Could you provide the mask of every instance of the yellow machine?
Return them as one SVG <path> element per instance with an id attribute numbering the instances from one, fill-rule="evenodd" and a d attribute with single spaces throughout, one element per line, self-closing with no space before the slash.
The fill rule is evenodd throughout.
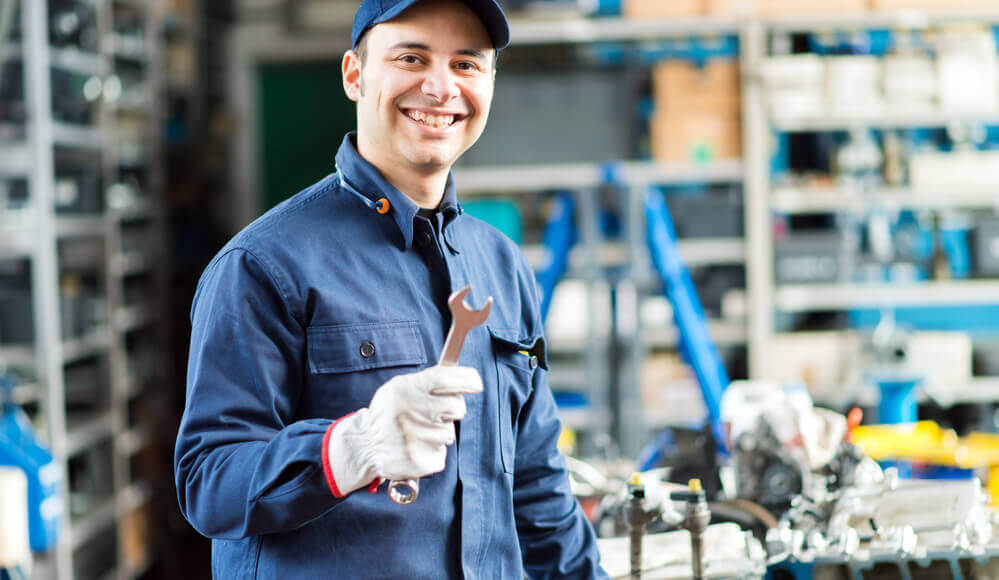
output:
<path id="1" fill-rule="evenodd" d="M 914 423 L 883 425 L 857 426 L 851 430 L 850 440 L 876 461 L 904 461 L 973 470 L 980 473 L 986 483 L 992 507 L 999 507 L 999 434 L 975 433 L 960 438 L 953 430 L 944 429 L 932 421 L 920 421 Z"/>

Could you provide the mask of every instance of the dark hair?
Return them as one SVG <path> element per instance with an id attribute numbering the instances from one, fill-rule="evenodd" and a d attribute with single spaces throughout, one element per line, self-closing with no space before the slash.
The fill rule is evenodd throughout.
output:
<path id="1" fill-rule="evenodd" d="M 356 54 L 361 65 L 363 66 L 367 51 L 367 36 L 366 31 L 358 40 L 354 47 L 354 51 Z"/>

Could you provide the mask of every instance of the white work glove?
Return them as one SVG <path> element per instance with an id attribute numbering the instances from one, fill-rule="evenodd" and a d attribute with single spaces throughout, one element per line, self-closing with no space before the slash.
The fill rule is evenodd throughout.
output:
<path id="1" fill-rule="evenodd" d="M 454 422 L 464 417 L 466 410 L 463 394 L 482 393 L 483 385 L 479 373 L 475 368 L 455 366 L 434 366 L 419 372 L 393 377 L 376 391 L 370 405 L 340 420 L 332 429 L 327 450 L 331 475 L 342 497 L 378 479 L 414 479 L 444 470 L 448 446 L 455 442 Z"/>

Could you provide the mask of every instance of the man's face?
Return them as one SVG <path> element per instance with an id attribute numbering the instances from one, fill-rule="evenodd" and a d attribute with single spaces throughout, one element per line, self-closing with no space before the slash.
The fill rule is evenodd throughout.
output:
<path id="1" fill-rule="evenodd" d="M 358 144 L 361 154 L 377 166 L 405 167 L 425 174 L 447 169 L 478 139 L 485 126 L 493 93 L 494 51 L 490 38 L 478 17 L 464 4 L 450 0 L 428 0 L 415 5 L 397 19 L 374 26 L 364 34 L 366 47 L 363 64 L 352 50 L 345 55 L 343 67 L 344 87 L 348 97 L 357 102 Z"/>

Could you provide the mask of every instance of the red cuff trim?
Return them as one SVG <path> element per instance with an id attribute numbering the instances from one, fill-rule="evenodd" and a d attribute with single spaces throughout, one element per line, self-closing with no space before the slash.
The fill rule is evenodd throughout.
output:
<path id="1" fill-rule="evenodd" d="M 329 445 L 332 432 L 339 422 L 354 414 L 353 412 L 338 419 L 329 426 L 324 435 L 322 446 L 322 462 L 325 476 L 330 489 L 336 499 L 345 497 L 340 491 L 333 476 L 329 455 Z"/>
<path id="2" fill-rule="evenodd" d="M 368 493 L 377 493 L 379 487 L 383 480 L 377 476 L 368 486 Z"/>

